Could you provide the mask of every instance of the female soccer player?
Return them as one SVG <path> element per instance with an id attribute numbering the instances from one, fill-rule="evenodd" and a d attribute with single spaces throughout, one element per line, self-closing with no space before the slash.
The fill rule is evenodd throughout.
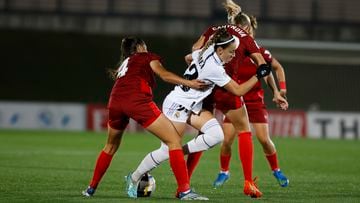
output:
<path id="1" fill-rule="evenodd" d="M 263 150 L 268 161 L 274 176 L 282 187 L 286 187 L 289 183 L 289 181 L 279 168 L 275 146 L 270 138 L 268 123 L 268 115 L 264 101 L 264 91 L 259 80 L 257 85 L 254 86 L 252 90 L 247 93 L 244 98 L 250 122 L 255 130 L 255 134 L 263 147 Z M 220 156 L 221 170 L 217 178 L 214 183 L 215 188 L 221 186 L 229 177 L 229 167 L 231 155 L 231 146 L 235 137 L 235 131 L 234 126 L 225 119 L 225 121 L 223 125 L 225 138 L 223 143 L 222 143 Z M 280 82 L 280 94 L 286 98 L 285 74 L 283 68 L 277 60 L 272 58 L 270 52 L 261 47 L 260 50 L 267 63 L 271 64 L 277 75 Z M 246 81 L 256 70 L 256 66 L 248 56 L 239 68 L 238 81 Z M 233 22 L 236 15 L 241 12 L 241 8 L 230 0 L 225 3 L 225 7 L 228 12 L 228 19 Z M 257 27 L 256 18 L 250 17 L 250 21 L 251 29 L 249 29 L 250 34 L 253 38 Z M 246 26 L 249 24 L 246 22 L 239 26 Z M 241 156 L 241 149 L 239 149 L 241 158 L 245 155 Z"/>
<path id="2" fill-rule="evenodd" d="M 205 91 L 199 91 L 183 86 L 176 86 L 173 91 L 168 94 L 163 103 L 163 112 L 173 123 L 180 135 L 183 135 L 187 123 L 203 133 L 187 143 L 184 147 L 184 153 L 191 153 L 206 150 L 214 146 L 223 140 L 223 132 L 221 126 L 214 117 L 212 113 L 206 110 L 202 109 L 202 102 L 204 98 L 208 96 L 216 85 L 222 87 L 236 95 L 240 96 L 246 93 L 261 78 L 269 74 L 271 69 L 265 63 L 260 66 L 255 74 L 246 82 L 241 85 L 239 85 L 227 75 L 223 67 L 224 63 L 227 63 L 233 59 L 238 45 L 236 37 L 227 32 L 226 28 L 220 28 L 214 35 L 205 45 L 203 48 L 192 53 L 192 62 L 184 73 L 185 78 L 192 79 L 196 78 L 207 82 L 212 85 Z M 145 157 L 136 170 L 132 173 L 131 178 L 134 182 L 138 182 L 142 175 L 156 167 L 161 163 L 168 159 L 168 150 L 166 145 L 162 143 L 160 148 L 150 153 Z"/>
<path id="3" fill-rule="evenodd" d="M 177 191 L 181 200 L 207 200 L 207 198 L 194 193 L 190 188 L 186 165 L 182 149 L 180 136 L 170 121 L 161 112 L 153 101 L 152 88 L 155 86 L 154 73 L 167 82 L 182 85 L 185 87 L 200 89 L 206 87 L 205 83 L 198 80 L 186 80 L 166 70 L 162 65 L 160 61 L 160 57 L 155 54 L 148 52 L 144 41 L 136 37 L 127 37 L 122 40 L 121 47 L 121 59 L 122 63 L 116 72 L 116 80 L 111 92 L 108 107 L 109 111 L 108 134 L 108 138 L 104 148 L 98 157 L 92 179 L 89 186 L 82 194 L 89 197 L 94 195 L 96 189 L 101 179 L 109 166 L 113 156 L 116 152 L 120 145 L 122 136 L 125 129 L 129 122 L 129 118 L 132 118 L 157 137 L 168 146 L 170 161 L 170 165 L 177 181 L 178 186 Z M 128 188 L 134 188 L 127 191 L 129 196 L 133 198 L 137 198 L 137 188 L 132 187 L 132 183 L 128 181 L 129 183 Z"/>
<path id="4" fill-rule="evenodd" d="M 271 139 L 269 134 L 268 115 L 264 101 L 264 91 L 259 80 L 257 85 L 254 86 L 252 90 L 245 94 L 244 99 L 247 109 L 250 122 L 255 130 L 255 134 L 260 142 L 273 174 L 281 187 L 285 187 L 288 186 L 289 182 L 288 178 L 282 173 L 279 166 L 275 146 Z M 231 154 L 231 146 L 235 137 L 233 125 L 225 120 L 223 125 L 225 137 L 223 144 L 222 142 L 220 159 L 221 165 L 221 170 L 217 178 L 213 184 L 217 187 L 223 185 L 225 181 L 229 178 L 229 169 Z M 262 54 L 268 63 L 271 64 L 279 79 L 280 88 L 280 92 L 284 97 L 286 96 L 285 73 L 280 63 L 276 59 L 272 58 L 269 51 L 261 47 Z M 249 58 L 246 58 L 239 69 L 239 78 L 238 82 L 245 81 L 256 71 L 256 67 Z M 250 17 L 252 27 L 252 31 L 251 35 L 254 36 L 255 29 L 257 28 L 256 18 Z"/>
<path id="5" fill-rule="evenodd" d="M 238 134 L 239 144 L 239 153 L 241 160 L 245 180 L 244 183 L 244 193 L 249 196 L 256 198 L 261 197 L 262 193 L 257 187 L 252 178 L 253 150 L 252 138 L 251 134 L 250 125 L 247 114 L 246 108 L 243 104 L 243 100 L 240 98 L 220 88 L 219 88 L 214 91 L 214 95 L 213 99 L 215 103 L 216 108 L 220 110 L 225 114 L 227 119 L 234 125 L 235 130 L 232 132 Z M 227 29 L 231 29 L 236 31 L 241 30 L 241 34 L 240 39 L 242 39 L 243 48 L 239 47 L 239 57 L 238 57 L 226 66 L 226 72 L 236 79 L 240 73 L 238 68 L 246 57 L 250 56 L 256 63 L 256 59 L 253 54 L 245 54 L 248 52 L 245 45 L 253 39 L 248 33 L 251 28 L 250 21 L 247 15 L 242 13 L 238 15 L 236 12 L 235 17 L 230 18 L 236 23 L 230 23 L 233 25 L 226 25 Z M 284 98 L 282 98 L 277 89 L 273 78 L 270 77 L 269 85 L 272 89 L 274 93 L 274 101 L 282 106 L 280 107 L 286 109 L 288 104 Z M 210 27 L 199 39 L 194 45 L 192 49 L 197 49 L 202 46 L 204 42 L 206 42 L 215 30 L 225 26 Z M 187 163 L 190 177 L 202 153 L 195 153 L 189 155 Z M 230 156 L 221 156 L 221 166 L 225 165 L 226 161 L 230 159 Z M 228 173 L 221 173 L 219 177 L 224 183 L 228 178 Z M 224 129 L 225 136 L 224 138 L 224 142 L 228 141 L 230 137 L 228 134 L 227 129 Z M 215 187 L 219 187 L 218 180 L 214 184 Z M 261 54 L 257 53 L 259 55 L 263 58 Z"/>

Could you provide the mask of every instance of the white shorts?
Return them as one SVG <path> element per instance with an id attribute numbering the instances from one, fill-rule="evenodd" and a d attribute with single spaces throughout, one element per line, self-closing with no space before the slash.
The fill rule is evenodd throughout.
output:
<path id="1" fill-rule="evenodd" d="M 190 116 L 190 115 L 192 112 L 192 111 L 187 109 L 181 105 L 177 103 L 172 101 L 166 97 L 164 101 L 162 106 L 162 110 L 165 116 L 170 120 L 176 122 L 186 123 L 186 122 Z"/>

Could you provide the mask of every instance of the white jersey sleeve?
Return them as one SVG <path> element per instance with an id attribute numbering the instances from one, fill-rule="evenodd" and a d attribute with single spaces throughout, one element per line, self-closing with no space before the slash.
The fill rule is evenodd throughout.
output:
<path id="1" fill-rule="evenodd" d="M 211 71 L 205 71 L 205 75 L 206 74 L 204 78 L 206 78 L 206 80 L 211 81 L 218 86 L 222 87 L 224 86 L 231 81 L 231 78 L 226 72 L 223 68 L 214 66 L 212 68 L 211 66 Z"/>

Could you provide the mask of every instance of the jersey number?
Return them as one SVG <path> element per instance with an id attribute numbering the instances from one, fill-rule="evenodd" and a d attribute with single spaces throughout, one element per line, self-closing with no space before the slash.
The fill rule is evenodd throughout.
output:
<path id="1" fill-rule="evenodd" d="M 198 78 L 198 71 L 195 64 L 193 64 L 195 63 L 191 64 L 185 72 L 185 75 L 184 73 L 183 77 L 188 80 L 192 80 Z M 181 85 L 180 84 L 181 89 L 185 92 L 186 92 L 190 90 L 190 87 L 185 86 Z"/>
<path id="2" fill-rule="evenodd" d="M 119 78 L 125 76 L 126 73 L 128 69 L 128 57 L 121 65 L 118 69 L 117 72 L 117 78 Z"/>

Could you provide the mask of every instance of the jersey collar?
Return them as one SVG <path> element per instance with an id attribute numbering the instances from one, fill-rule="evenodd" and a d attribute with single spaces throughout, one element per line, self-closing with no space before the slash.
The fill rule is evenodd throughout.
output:
<path id="1" fill-rule="evenodd" d="M 220 65 L 223 65 L 224 64 L 219 57 L 215 51 L 213 55 L 214 58 L 216 63 Z"/>

